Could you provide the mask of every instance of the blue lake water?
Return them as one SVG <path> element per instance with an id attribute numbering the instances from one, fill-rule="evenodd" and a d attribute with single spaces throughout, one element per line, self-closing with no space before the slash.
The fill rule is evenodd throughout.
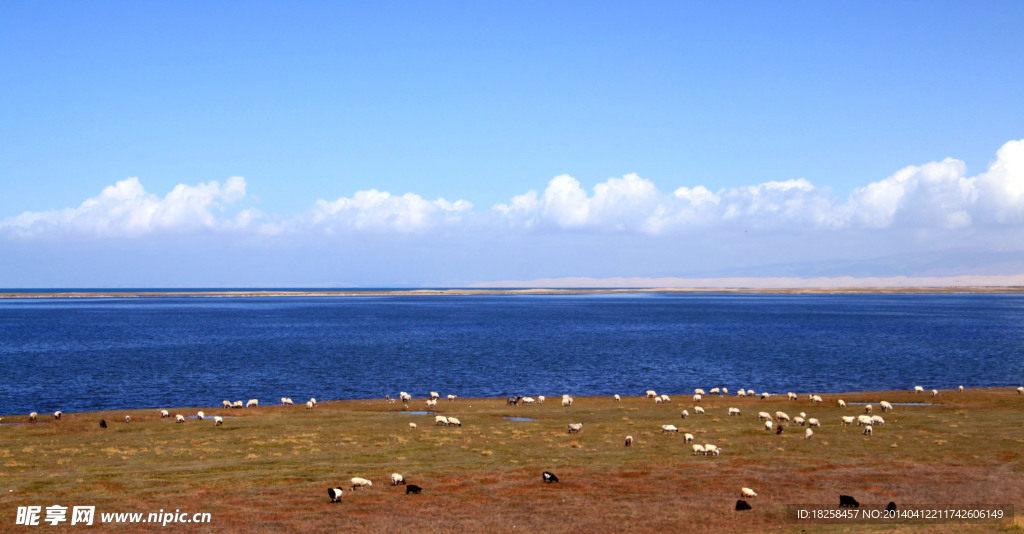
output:
<path id="1" fill-rule="evenodd" d="M 378 398 L 404 390 L 421 399 L 432 390 L 461 397 L 521 395 L 639 395 L 649 388 L 672 395 L 718 386 L 777 392 L 819 392 L 888 389 L 1005 386 L 1024 384 L 1024 295 L 836 295 L 628 294 L 624 295 L 215 298 L 47 299 L 0 299 L 0 414 L 176 406 L 219 406 L 222 400 L 259 398 L 262 404 L 277 404 L 280 397 L 330 399 Z"/>

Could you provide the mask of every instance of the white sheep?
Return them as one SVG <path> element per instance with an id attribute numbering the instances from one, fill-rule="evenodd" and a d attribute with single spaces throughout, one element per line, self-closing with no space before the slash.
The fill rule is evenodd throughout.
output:
<path id="1" fill-rule="evenodd" d="M 766 431 L 772 431 L 774 426 L 772 421 L 765 421 L 764 426 Z"/>
<path id="2" fill-rule="evenodd" d="M 728 415 L 731 416 L 737 416 L 741 415 L 741 412 L 739 408 L 732 407 L 728 409 Z"/>
<path id="3" fill-rule="evenodd" d="M 312 410 L 314 407 L 314 403 L 311 401 L 307 401 L 306 406 L 307 410 Z"/>
<path id="4" fill-rule="evenodd" d="M 59 411 L 54 412 L 54 418 L 58 420 L 61 419 L 62 415 L 62 411 L 58 410 Z"/>
<path id="5" fill-rule="evenodd" d="M 871 417 L 872 424 L 881 426 L 885 424 L 885 420 L 880 416 L 876 415 Z"/>
<path id="6" fill-rule="evenodd" d="M 746 390 L 741 388 L 737 393 L 737 396 L 746 396 L 747 394 Z"/>
<path id="7" fill-rule="evenodd" d="M 869 413 L 868 414 L 872 413 L 873 409 L 873 407 L 871 404 L 867 404 L 866 406 L 865 404 L 865 413 Z"/>
<path id="8" fill-rule="evenodd" d="M 543 396 L 538 396 L 537 399 L 538 404 L 544 404 L 546 400 L 546 397 L 542 395 Z"/>
<path id="9" fill-rule="evenodd" d="M 790 421 L 790 417 L 786 413 L 781 411 L 777 411 L 775 415 L 777 420 L 780 421 Z"/>
<path id="10" fill-rule="evenodd" d="M 758 494 L 753 490 L 749 488 L 745 487 L 744 487 L 742 488 L 741 489 L 741 496 L 748 498 L 756 497 Z"/>
<path id="11" fill-rule="evenodd" d="M 699 406 L 695 406 L 694 409 L 694 413 L 697 414 L 705 414 L 705 409 Z"/>
<path id="12" fill-rule="evenodd" d="M 666 394 L 662 394 L 660 397 L 660 399 L 664 402 L 671 402 L 671 401 L 670 397 Z"/>
<path id="13" fill-rule="evenodd" d="M 728 393 L 728 388 L 724 387 L 722 389 L 722 395 L 727 395 Z"/>
<path id="14" fill-rule="evenodd" d="M 693 451 L 693 455 L 704 454 L 705 454 L 706 451 L 703 445 L 698 444 L 694 444 L 692 447 Z"/>
<path id="15" fill-rule="evenodd" d="M 658 396 L 660 397 L 655 397 L 655 404 L 661 404 L 663 401 L 662 397 Z"/>
<path id="16" fill-rule="evenodd" d="M 231 407 L 234 408 L 243 408 L 244 406 L 243 402 L 240 400 L 233 402 Z"/>
<path id="17" fill-rule="evenodd" d="M 857 422 L 858 426 L 866 426 L 872 424 L 872 420 L 871 416 L 865 415 L 859 415 L 857 418 Z"/>
<path id="18" fill-rule="evenodd" d="M 923 387 L 918 385 L 919 386 L 914 386 L 914 388 L 913 390 L 915 394 L 918 393 L 922 393 L 924 392 L 924 388 Z"/>
<path id="19" fill-rule="evenodd" d="M 938 395 L 939 394 L 938 390 L 934 389 L 932 389 L 931 392 L 931 396 L 934 397 Z"/>
<path id="20" fill-rule="evenodd" d="M 844 426 L 847 425 L 853 425 L 856 419 L 854 416 L 842 416 L 842 423 Z"/>
<path id="21" fill-rule="evenodd" d="M 633 437 L 631 435 L 627 435 L 625 439 L 625 447 L 630 447 L 633 441 Z"/>
<path id="22" fill-rule="evenodd" d="M 788 392 L 787 395 L 790 401 L 791 400 L 796 400 L 798 399 L 798 395 L 796 393 L 792 392 Z"/>
<path id="23" fill-rule="evenodd" d="M 721 395 L 721 388 L 715 387 L 716 388 L 712 388 L 709 390 L 710 394 L 716 394 Z"/>
<path id="24" fill-rule="evenodd" d="M 417 424 L 413 422 L 410 422 L 409 425 L 410 430 L 414 430 L 417 429 Z"/>
<path id="25" fill-rule="evenodd" d="M 233 406 L 231 401 L 227 400 L 223 400 L 225 401 L 222 401 L 222 406 L 225 408 L 230 408 Z"/>
<path id="26" fill-rule="evenodd" d="M 291 398 L 284 397 L 282 398 L 281 399 L 281 404 L 284 405 L 293 405 L 294 403 Z"/>
<path id="27" fill-rule="evenodd" d="M 687 443 L 693 443 L 694 439 L 694 435 L 689 433 L 685 433 L 684 436 L 684 442 Z"/>
<path id="28" fill-rule="evenodd" d="M 449 415 L 448 420 L 448 425 L 451 426 L 456 426 L 461 427 L 461 421 L 455 417 Z"/>
<path id="29" fill-rule="evenodd" d="M 130 415 L 126 415 L 125 417 L 125 421 L 126 423 L 130 423 L 131 422 L 131 418 Z"/>
<path id="30" fill-rule="evenodd" d="M 577 433 L 582 431 L 583 424 L 581 423 L 574 423 L 568 425 L 568 433 L 572 433 L 576 432 Z"/>
<path id="31" fill-rule="evenodd" d="M 352 491 L 358 488 L 367 487 L 372 487 L 373 483 L 369 480 L 364 478 L 358 477 L 354 477 L 351 479 Z"/>
<path id="32" fill-rule="evenodd" d="M 205 415 L 203 411 L 198 411 L 197 414 L 197 418 L 204 421 Z"/>
<path id="33" fill-rule="evenodd" d="M 215 416 L 214 419 L 215 426 L 221 426 L 223 423 L 223 417 L 221 416 Z"/>
<path id="34" fill-rule="evenodd" d="M 767 412 L 762 412 L 759 412 L 758 416 L 759 420 L 766 420 L 771 421 L 772 419 L 772 415 Z"/>
<path id="35" fill-rule="evenodd" d="M 872 425 L 868 425 L 864 427 L 862 434 L 865 435 L 872 435 L 873 429 Z"/>
<path id="36" fill-rule="evenodd" d="M 695 394 L 704 395 L 706 394 L 704 390 L 700 388 L 698 388 L 694 390 Z"/>
<path id="37" fill-rule="evenodd" d="M 162 409 L 160 412 L 160 417 L 163 418 L 169 418 L 170 416 L 169 411 L 165 409 Z"/>
<path id="38" fill-rule="evenodd" d="M 806 422 L 805 418 L 800 416 L 796 416 L 793 420 L 794 423 L 800 426 L 804 426 Z"/>
<path id="39" fill-rule="evenodd" d="M 1016 390 L 1019 395 L 1024 394 L 1024 386 L 1020 387 L 1019 386 Z"/>
<path id="40" fill-rule="evenodd" d="M 822 397 L 818 395 L 812 395 L 811 394 L 810 399 L 812 403 L 822 403 L 823 401 Z"/>
<path id="41" fill-rule="evenodd" d="M 32 422 L 36 422 L 38 417 L 38 416 L 37 412 L 31 412 L 29 415 L 29 421 Z"/>
<path id="42" fill-rule="evenodd" d="M 763 400 L 765 400 L 769 399 L 772 395 L 771 393 L 767 392 L 762 392 L 761 396 L 759 397 Z"/>
<path id="43" fill-rule="evenodd" d="M 390 478 L 391 480 L 391 485 L 398 485 L 405 484 L 405 481 L 403 475 L 396 473 L 392 473 Z"/>
<path id="44" fill-rule="evenodd" d="M 655 398 L 657 395 L 655 391 L 653 390 L 647 390 L 645 393 L 646 397 L 649 398 Z"/>
<path id="45" fill-rule="evenodd" d="M 881 401 L 879 404 L 883 412 L 893 411 L 893 405 L 890 403 L 886 401 Z"/>
<path id="46" fill-rule="evenodd" d="M 712 455 L 716 456 L 720 455 L 721 450 L 716 446 L 712 444 L 705 444 L 704 447 L 705 451 L 705 455 Z"/>
<path id="47" fill-rule="evenodd" d="M 958 386 L 958 390 L 961 394 L 964 390 L 964 386 L 960 385 Z"/>
<path id="48" fill-rule="evenodd" d="M 439 399 L 440 397 L 439 393 L 435 391 L 431 391 L 429 394 L 430 399 Z"/>
<path id="49" fill-rule="evenodd" d="M 186 421 L 184 416 L 180 414 L 176 414 L 175 419 L 176 423 L 185 423 Z"/>
<path id="50" fill-rule="evenodd" d="M 807 440 L 811 439 L 811 438 L 814 434 L 814 433 L 811 428 L 807 428 L 805 431 L 804 439 Z"/>
<path id="51" fill-rule="evenodd" d="M 426 408 L 430 408 L 436 406 L 437 400 L 435 399 L 429 399 L 425 401 Z M 533 401 L 533 399 L 529 399 L 531 404 Z"/>
<path id="52" fill-rule="evenodd" d="M 311 402 L 315 407 L 317 404 L 317 399 L 313 398 L 311 398 L 309 402 Z"/>
<path id="53" fill-rule="evenodd" d="M 807 426 L 810 427 L 820 427 L 821 425 L 820 421 L 816 418 L 811 418 L 807 419 Z"/>
<path id="54" fill-rule="evenodd" d="M 617 402 L 621 402 L 621 398 L 619 394 L 615 394 L 613 397 L 613 399 Z"/>
<path id="55" fill-rule="evenodd" d="M 447 400 L 449 401 L 453 401 L 457 399 L 457 395 L 452 394 L 448 394 L 447 396 Z M 541 398 L 543 398 L 542 396 Z"/>
<path id="56" fill-rule="evenodd" d="M 846 402 L 842 399 L 838 399 L 837 402 L 837 406 L 840 407 L 847 407 L 847 406 Z"/>
<path id="57" fill-rule="evenodd" d="M 410 402 L 412 399 L 411 395 L 404 391 L 400 391 L 399 395 L 400 399 L 404 402 Z"/>
<path id="58" fill-rule="evenodd" d="M 807 418 L 807 414 L 804 412 L 800 412 L 799 416 L 806 419 Z"/>
<path id="59" fill-rule="evenodd" d="M 450 423 L 447 417 L 441 415 L 437 415 L 436 417 L 435 415 L 435 426 L 439 425 L 446 426 Z"/>
<path id="60" fill-rule="evenodd" d="M 245 405 L 246 408 L 254 406 L 258 406 L 258 400 L 256 399 L 249 399 Z"/>
<path id="61" fill-rule="evenodd" d="M 673 425 L 661 425 L 661 428 L 663 433 L 670 432 L 674 432 L 678 433 L 678 428 Z"/>
<path id="62" fill-rule="evenodd" d="M 694 394 L 693 397 L 693 402 L 698 403 L 701 401 L 702 397 L 702 395 L 698 394 Z"/>
<path id="63" fill-rule="evenodd" d="M 687 410 L 683 410 L 681 413 L 681 418 L 685 419 L 686 418 L 689 416 L 689 412 Z"/>
<path id="64" fill-rule="evenodd" d="M 563 395 L 562 402 L 562 406 L 564 407 L 571 406 L 573 402 L 573 399 L 569 396 L 567 395 Z"/>

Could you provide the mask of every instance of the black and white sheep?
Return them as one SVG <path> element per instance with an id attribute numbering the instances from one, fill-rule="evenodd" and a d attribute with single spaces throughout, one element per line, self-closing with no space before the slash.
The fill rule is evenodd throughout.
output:
<path id="1" fill-rule="evenodd" d="M 336 503 L 341 502 L 343 492 L 342 488 L 338 487 L 339 488 L 328 488 L 328 494 L 331 500 L 330 503 Z"/>
<path id="2" fill-rule="evenodd" d="M 392 486 L 399 485 L 405 485 L 406 482 L 402 474 L 396 473 L 392 473 L 390 478 Z"/>
<path id="3" fill-rule="evenodd" d="M 545 470 L 542 474 L 542 478 L 543 482 L 548 483 L 558 483 L 559 481 L 558 477 L 553 473 Z"/>

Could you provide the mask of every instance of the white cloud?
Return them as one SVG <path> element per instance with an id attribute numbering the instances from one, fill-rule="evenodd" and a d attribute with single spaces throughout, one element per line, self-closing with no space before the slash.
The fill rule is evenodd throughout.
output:
<path id="1" fill-rule="evenodd" d="M 373 189 L 357 192 L 351 197 L 342 197 L 334 201 L 318 200 L 308 213 L 302 216 L 296 226 L 322 230 L 329 233 L 341 230 L 411 233 L 422 232 L 441 225 L 459 223 L 464 215 L 471 210 L 472 204 L 464 200 L 450 202 L 442 198 L 429 201 L 411 192 L 398 196 Z"/>

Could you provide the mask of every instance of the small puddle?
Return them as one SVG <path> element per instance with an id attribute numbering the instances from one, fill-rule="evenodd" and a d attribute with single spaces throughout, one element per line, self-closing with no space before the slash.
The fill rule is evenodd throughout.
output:
<path id="1" fill-rule="evenodd" d="M 535 421 L 538 419 L 524 417 L 508 416 L 503 416 L 502 419 L 511 421 L 526 422 Z"/>
<path id="2" fill-rule="evenodd" d="M 436 414 L 438 412 L 426 411 L 393 411 L 389 413 L 398 414 L 423 415 Z"/>
<path id="3" fill-rule="evenodd" d="M 894 406 L 933 406 L 935 403 L 908 403 L 890 402 Z M 861 405 L 876 404 L 878 403 L 855 402 L 847 402 L 848 405 Z"/>

